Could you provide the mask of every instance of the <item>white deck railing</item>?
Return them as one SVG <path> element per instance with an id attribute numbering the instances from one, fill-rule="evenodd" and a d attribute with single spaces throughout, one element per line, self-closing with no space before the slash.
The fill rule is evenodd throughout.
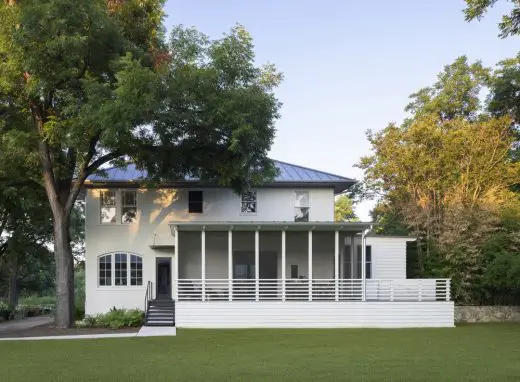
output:
<path id="1" fill-rule="evenodd" d="M 252 279 L 181 279 L 177 281 L 178 301 L 364 301 L 450 301 L 450 279 L 399 279 L 393 280 L 369 279 L 365 280 L 365 287 L 362 279 L 340 279 L 336 281 L 332 279 L 315 279 L 311 280 L 301 279 L 262 279 L 258 280 Z"/>

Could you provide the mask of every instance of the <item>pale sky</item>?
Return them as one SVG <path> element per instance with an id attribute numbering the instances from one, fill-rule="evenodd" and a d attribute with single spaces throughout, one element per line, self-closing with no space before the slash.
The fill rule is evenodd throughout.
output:
<path id="1" fill-rule="evenodd" d="M 438 71 L 461 55 L 467 55 L 470 60 L 481 59 L 485 65 L 492 65 L 504 58 L 514 56 L 520 49 L 517 38 L 499 39 L 497 24 L 501 16 L 507 9 L 507 2 L 501 2 L 480 22 L 465 23 L 462 12 L 464 0 L 355 0 L 323 0 L 317 1 L 295 0 L 193 0 L 189 1 L 169 0 L 166 6 L 168 28 L 176 24 L 193 26 L 213 38 L 217 38 L 237 23 L 244 25 L 254 38 L 257 64 L 273 62 L 286 77 L 276 93 L 282 103 L 281 118 L 277 123 L 277 135 L 269 157 L 361 180 L 362 172 L 353 166 L 360 157 L 369 153 L 369 145 L 365 136 L 367 129 L 380 130 L 390 122 L 401 122 L 405 115 L 403 110 L 411 93 L 434 82 Z M 368 220 L 372 203 L 364 203 L 356 208 L 361 220 Z"/>

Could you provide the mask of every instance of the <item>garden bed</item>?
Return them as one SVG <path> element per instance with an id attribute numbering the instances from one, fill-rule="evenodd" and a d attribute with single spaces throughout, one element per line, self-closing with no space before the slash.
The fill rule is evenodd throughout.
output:
<path id="1" fill-rule="evenodd" d="M 35 337 L 58 336 L 82 335 L 105 334 L 137 333 L 140 328 L 138 327 L 114 329 L 106 328 L 76 328 L 76 327 L 64 329 L 60 329 L 50 325 L 45 325 L 43 326 L 35 327 L 28 329 L 17 330 L 8 332 L 0 332 L 0 338 L 14 338 Z"/>

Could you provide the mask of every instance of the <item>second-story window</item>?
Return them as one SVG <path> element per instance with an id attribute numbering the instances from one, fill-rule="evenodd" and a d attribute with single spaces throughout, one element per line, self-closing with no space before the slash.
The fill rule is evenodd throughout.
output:
<path id="1" fill-rule="evenodd" d="M 294 222 L 308 222 L 309 220 L 310 205 L 309 200 L 309 191 L 295 191 L 295 203 Z"/>
<path id="2" fill-rule="evenodd" d="M 241 195 L 241 213 L 251 213 L 253 214 L 257 212 L 257 192 L 255 191 L 247 191 Z"/>
<path id="3" fill-rule="evenodd" d="M 122 206 L 121 211 L 121 223 L 131 223 L 136 221 L 137 211 L 137 192 L 133 191 L 123 190 L 121 193 Z"/>
<path id="4" fill-rule="evenodd" d="M 100 220 L 102 224 L 116 224 L 116 191 L 110 190 L 108 191 L 101 191 L 100 198 L 101 202 L 100 215 Z"/>
<path id="5" fill-rule="evenodd" d="M 203 192 L 201 191 L 189 191 L 188 194 L 188 212 L 191 213 L 202 213 L 203 211 Z"/>

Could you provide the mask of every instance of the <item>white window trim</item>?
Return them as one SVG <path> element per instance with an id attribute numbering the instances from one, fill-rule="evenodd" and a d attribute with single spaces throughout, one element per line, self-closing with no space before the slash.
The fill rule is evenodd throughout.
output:
<path id="1" fill-rule="evenodd" d="M 139 210 L 138 207 L 140 203 L 139 202 L 139 193 L 137 189 L 126 188 L 124 189 L 119 189 L 118 192 L 119 196 L 120 204 L 119 208 L 117 208 L 117 200 L 116 203 L 116 216 L 118 212 L 119 214 L 119 221 L 118 219 L 119 224 L 123 225 L 127 225 L 136 224 L 138 221 Z M 136 212 L 136 217 L 134 221 L 132 222 L 124 222 L 122 221 L 123 213 L 122 213 L 124 205 L 123 202 L 123 192 L 126 191 L 131 191 L 135 192 L 135 198 L 136 206 L 135 204 Z"/>
<path id="2" fill-rule="evenodd" d="M 308 222 L 312 222 L 311 215 L 312 208 L 311 197 L 311 193 L 309 189 L 294 189 L 293 192 L 293 215 L 296 215 L 295 214 L 295 209 L 298 208 L 306 208 L 304 207 L 297 207 L 296 204 L 296 195 L 299 191 L 301 193 L 306 192 L 308 195 L 308 207 L 306 207 L 309 211 L 309 217 Z M 293 216 L 293 221 L 296 222 L 295 217 L 296 216 Z"/>
<path id="3" fill-rule="evenodd" d="M 114 289 L 119 291 L 120 290 L 137 290 L 142 289 L 146 287 L 145 278 L 144 276 L 145 274 L 144 270 L 145 268 L 143 256 L 136 253 L 125 251 L 112 251 L 114 252 L 109 252 L 98 255 L 96 259 L 96 279 L 97 289 L 100 290 Z M 115 285 L 115 254 L 127 254 L 127 285 Z M 100 265 L 99 267 L 101 257 L 108 256 L 106 255 L 111 255 L 111 285 L 100 285 L 99 279 Z M 141 258 L 142 268 L 142 285 L 130 285 L 131 281 L 131 256 L 133 255 Z"/>
<path id="4" fill-rule="evenodd" d="M 255 192 L 256 196 L 256 202 L 255 200 L 256 208 L 256 212 L 242 212 L 242 194 L 239 195 L 239 201 L 240 215 L 245 216 L 254 216 L 258 214 L 259 205 L 258 200 L 258 190 L 254 189 L 253 189 L 249 191 L 251 192 Z"/>
<path id="5" fill-rule="evenodd" d="M 138 223 L 139 219 L 140 212 L 139 207 L 140 203 L 139 190 L 134 188 L 112 189 L 100 189 L 98 197 L 98 205 L 97 216 L 98 216 L 96 225 L 107 227 L 124 226 Z M 116 223 L 101 223 L 101 216 L 102 200 L 101 193 L 106 191 L 114 191 L 116 196 L 116 206 L 115 204 L 116 212 Z M 132 191 L 136 192 L 136 220 L 133 222 L 122 223 L 122 210 L 123 206 L 122 201 L 122 191 Z"/>
<path id="6" fill-rule="evenodd" d="M 117 189 L 103 189 L 99 191 L 98 216 L 98 224 L 104 226 L 115 226 L 117 225 L 119 220 L 118 211 L 118 194 L 119 194 Z M 103 198 L 102 194 L 106 192 L 114 192 L 115 196 L 115 221 L 114 223 L 108 222 L 102 222 L 102 216 L 101 211 L 103 207 Z"/>
<path id="7" fill-rule="evenodd" d="M 205 213 L 205 203 L 206 195 L 205 197 L 206 192 L 202 189 L 189 189 L 187 190 L 186 191 L 186 213 L 189 215 L 193 215 L 197 216 L 204 215 Z M 189 193 L 191 192 L 193 191 L 197 192 L 198 191 L 202 192 L 202 212 L 190 212 L 189 209 Z"/>

